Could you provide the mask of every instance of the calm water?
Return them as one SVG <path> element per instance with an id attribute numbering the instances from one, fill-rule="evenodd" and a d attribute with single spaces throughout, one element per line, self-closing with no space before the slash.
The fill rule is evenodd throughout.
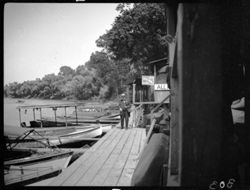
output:
<path id="1" fill-rule="evenodd" d="M 73 103 L 73 101 L 59 100 L 50 100 L 30 99 L 18 99 L 4 98 L 4 125 L 20 126 L 19 117 L 19 113 L 18 109 L 16 109 L 17 106 L 32 105 L 37 105 L 54 104 Z M 21 114 L 22 122 L 26 122 L 27 125 L 29 125 L 29 121 L 34 119 L 33 118 L 33 111 L 32 109 L 28 109 L 26 113 L 22 109 Z M 54 117 L 54 111 L 50 108 L 43 108 L 42 111 L 42 116 L 53 117 Z M 58 108 L 56 114 L 57 112 L 57 116 L 64 116 L 64 108 Z M 40 111 L 38 110 L 39 111 L 35 111 L 35 115 L 36 119 L 40 119 Z M 67 108 L 67 115 L 71 114 L 74 110 L 74 108 Z M 23 100 L 24 102 L 25 103 L 20 103 L 16 102 L 19 100 Z"/>

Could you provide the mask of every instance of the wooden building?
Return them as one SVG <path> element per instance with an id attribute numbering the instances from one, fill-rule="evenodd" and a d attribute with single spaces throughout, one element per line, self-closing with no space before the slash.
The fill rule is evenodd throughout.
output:
<path id="1" fill-rule="evenodd" d="M 154 77 L 155 79 L 155 85 L 159 84 L 153 89 L 154 95 L 154 101 L 158 103 L 159 103 L 166 97 L 170 94 L 169 83 L 169 73 L 168 58 L 161 58 L 163 59 L 155 60 L 150 62 L 151 70 L 153 70 Z M 168 98 L 165 102 L 165 103 L 169 103 L 169 99 Z M 164 90 L 161 86 L 163 85 L 166 86 Z M 157 88 L 158 86 L 160 89 L 159 91 Z"/>
<path id="2" fill-rule="evenodd" d="M 246 85 L 244 78 L 246 75 L 250 41 L 249 34 L 250 28 L 249 15 L 249 4 L 244 0 L 237 2 L 232 2 L 226 1 L 222 3 L 197 3 L 187 4 L 167 3 L 166 8 L 168 23 L 167 29 L 169 37 L 169 57 L 171 93 L 170 147 L 167 186 L 202 186 L 208 188 L 220 189 L 219 185 L 225 183 L 226 186 L 230 181 L 230 187 L 234 187 L 237 185 L 250 186 L 249 143 L 250 136 L 249 119 L 247 114 L 245 118 L 245 125 L 241 126 L 241 129 L 234 126 L 232 120 L 231 105 L 233 101 L 246 95 L 250 89 Z M 245 110 L 249 110 L 249 106 L 246 100 L 246 106 Z"/>
<path id="3" fill-rule="evenodd" d="M 137 78 L 133 81 L 129 83 L 128 82 L 127 93 L 129 96 L 130 101 L 134 104 L 157 104 L 159 103 L 166 97 L 170 94 L 169 83 L 169 78 L 168 59 L 166 58 L 161 58 L 163 59 L 155 60 L 149 63 L 149 67 L 150 73 L 154 73 L 151 75 L 144 75 L 139 78 Z M 142 79 L 143 81 L 143 76 L 144 78 L 149 77 L 153 77 L 153 80 L 150 85 L 148 84 L 143 84 Z M 165 102 L 165 103 L 169 103 L 169 99 L 168 98 Z M 159 86 L 154 86 L 157 85 Z"/>

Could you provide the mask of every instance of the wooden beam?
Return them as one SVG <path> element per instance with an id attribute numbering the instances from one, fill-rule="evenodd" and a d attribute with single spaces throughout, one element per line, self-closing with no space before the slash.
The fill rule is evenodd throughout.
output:
<path id="1" fill-rule="evenodd" d="M 77 110 L 77 106 L 75 106 L 76 119 L 76 125 L 78 125 L 78 121 Z"/>
<path id="2" fill-rule="evenodd" d="M 21 125 L 21 109 L 18 109 L 19 113 L 19 117 L 20 127 Z"/>
<path id="3" fill-rule="evenodd" d="M 53 108 L 54 113 L 55 117 L 55 123 L 57 123 L 56 114 L 56 108 Z"/>
<path id="4" fill-rule="evenodd" d="M 64 109 L 65 113 L 65 124 L 67 128 L 67 118 L 66 107 L 64 107 L 65 111 Z"/>
<path id="5" fill-rule="evenodd" d="M 85 105 L 85 103 L 71 103 L 67 104 L 56 104 L 40 105 L 31 105 L 21 106 L 17 106 L 17 109 L 26 109 L 41 108 L 54 108 L 54 107 L 58 108 L 62 108 L 66 106 L 67 107 L 72 107 Z"/>
<path id="6" fill-rule="evenodd" d="M 180 136 L 179 113 L 179 81 L 177 72 L 176 45 L 176 41 L 172 41 L 174 42 L 168 44 L 169 63 L 170 73 L 170 84 L 171 90 L 170 88 L 171 93 L 170 102 L 171 117 L 170 122 L 170 135 L 169 152 L 168 173 L 167 186 L 180 186 L 181 182 L 180 179 L 181 171 L 179 161 L 180 163 L 181 155 L 180 143 L 181 139 Z M 176 35 L 177 19 L 177 15 L 178 3 L 172 4 L 167 4 L 167 18 L 168 16 L 167 25 L 167 31 L 168 35 L 174 38 L 178 39 Z M 180 29 L 181 23 L 180 21 L 178 26 Z M 179 14 L 181 14 L 180 10 L 181 6 L 179 9 Z M 179 22 L 181 18 L 180 17 L 181 15 L 179 15 Z"/>
<path id="7" fill-rule="evenodd" d="M 152 113 L 156 111 L 165 101 L 169 98 L 171 94 L 170 94 L 164 98 L 151 112 Z"/>
<path id="8" fill-rule="evenodd" d="M 33 108 L 33 119 L 35 122 L 35 108 Z"/>
<path id="9" fill-rule="evenodd" d="M 136 88 L 136 84 L 133 83 L 133 92 L 132 90 L 133 94 L 133 105 L 135 102 L 135 96 L 136 90 L 135 92 Z"/>
<path id="10" fill-rule="evenodd" d="M 40 112 L 40 117 L 41 123 L 40 121 L 41 125 L 41 129 L 43 127 L 42 116 L 42 110 L 43 109 L 39 108 Z"/>

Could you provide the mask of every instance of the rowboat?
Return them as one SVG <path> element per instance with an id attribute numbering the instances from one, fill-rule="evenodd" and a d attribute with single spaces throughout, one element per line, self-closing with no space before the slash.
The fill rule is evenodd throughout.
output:
<path id="1" fill-rule="evenodd" d="M 114 125 L 110 124 L 101 124 L 102 132 L 105 133 L 106 133 L 113 128 Z"/>
<path id="2" fill-rule="evenodd" d="M 58 127 L 46 129 L 46 128 L 29 129 L 16 127 L 9 127 L 11 126 L 5 127 L 4 133 L 6 137 L 7 143 L 8 143 L 10 147 L 16 146 L 29 148 L 34 147 L 38 148 L 43 147 L 46 145 L 53 146 L 51 147 L 60 146 L 64 146 L 82 141 L 94 141 L 99 139 L 92 139 L 101 135 L 102 135 L 102 129 L 100 125 L 92 125 L 94 126 L 84 127 Z"/>
<path id="3" fill-rule="evenodd" d="M 43 152 L 39 152 L 35 150 L 24 149 L 22 148 L 17 148 L 19 143 L 21 144 L 26 139 L 35 141 L 34 137 L 29 139 L 33 131 L 26 131 L 21 135 L 15 138 L 15 142 L 11 143 L 8 138 L 14 138 L 14 136 L 20 134 L 24 129 L 16 127 L 16 130 L 9 131 L 9 137 L 6 136 L 6 130 L 5 133 L 5 138 L 6 144 L 4 151 L 4 179 L 5 185 L 24 185 L 36 182 L 37 181 L 58 175 L 62 170 L 67 167 L 70 161 L 73 154 L 73 150 L 62 150 L 56 147 L 52 149 L 51 146 L 44 144 L 47 150 Z"/>
<path id="4" fill-rule="evenodd" d="M 4 181 L 5 185 L 25 185 L 29 184 L 58 175 L 63 169 L 67 167 L 69 163 L 72 156 L 73 151 L 62 151 L 58 150 L 56 151 L 46 152 L 45 154 L 31 155 L 32 156 L 17 159 L 9 160 L 4 162 Z"/>
<path id="5" fill-rule="evenodd" d="M 42 140 L 40 140 L 44 143 L 48 143 L 52 146 L 58 146 L 63 145 L 70 144 L 85 140 L 91 140 L 91 138 L 97 137 L 102 135 L 102 128 L 99 126 L 92 126 L 94 127 L 84 128 L 75 128 L 75 131 L 63 135 L 55 136 L 42 136 L 46 139 Z M 39 138 L 39 136 L 33 136 L 31 137 Z"/>

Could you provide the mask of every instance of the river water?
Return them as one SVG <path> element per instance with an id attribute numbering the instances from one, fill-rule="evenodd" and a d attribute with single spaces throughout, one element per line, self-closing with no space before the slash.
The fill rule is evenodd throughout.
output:
<path id="1" fill-rule="evenodd" d="M 20 127 L 19 114 L 19 112 L 16 106 L 34 105 L 38 105 L 57 104 L 61 104 L 74 103 L 73 101 L 61 100 L 51 100 L 31 99 L 20 99 L 4 98 L 4 126 L 8 125 Z M 33 120 L 33 110 L 28 108 L 26 113 L 22 108 L 21 114 L 21 118 L 22 122 L 26 122 L 26 125 L 29 125 L 29 121 Z M 50 117 L 54 117 L 54 111 L 50 108 L 43 108 L 42 111 L 42 116 Z M 64 116 L 64 108 L 58 108 L 56 112 L 57 116 Z M 72 108 L 67 108 L 67 115 L 71 115 L 74 110 L 73 106 Z M 38 110 L 36 111 L 35 112 L 35 117 L 36 119 L 40 119 L 40 111 Z M 19 103 L 18 100 L 23 100 L 24 102 L 23 103 Z"/>

